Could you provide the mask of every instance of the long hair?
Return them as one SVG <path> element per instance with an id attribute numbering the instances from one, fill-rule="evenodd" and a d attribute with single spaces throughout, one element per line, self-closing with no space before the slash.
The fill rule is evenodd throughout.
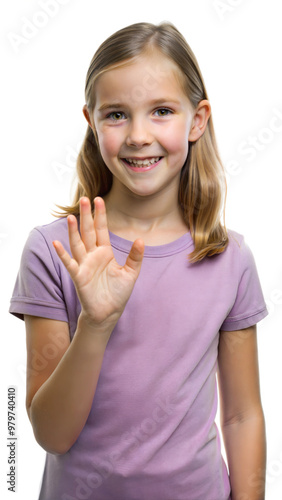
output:
<path id="1" fill-rule="evenodd" d="M 227 229 L 220 221 L 223 209 L 224 216 L 226 193 L 226 181 L 223 167 L 217 147 L 212 118 L 210 115 L 204 134 L 197 141 L 189 143 L 189 151 L 187 159 L 181 171 L 178 199 L 186 223 L 194 242 L 194 250 L 189 256 L 190 262 L 197 262 L 208 256 L 218 254 L 224 251 L 228 243 Z M 184 90 L 195 110 L 200 101 L 208 98 L 202 75 L 194 54 L 181 33 L 170 23 L 164 23 L 157 25 L 146 23 L 138 23 L 119 30 L 102 43 L 92 58 L 86 77 L 85 92 L 85 98 L 90 116 L 95 107 L 95 80 L 104 72 L 123 65 L 142 54 L 151 49 L 156 48 L 169 58 L 174 61 L 181 71 Z M 97 196 L 104 196 L 110 191 L 112 184 L 112 174 L 104 162 L 99 149 L 99 144 L 89 124 L 77 161 L 77 169 L 78 183 L 72 206 L 58 207 L 62 210 L 61 217 L 70 214 L 79 215 L 79 200 L 81 196 L 87 196 L 91 201 L 93 211 L 94 207 L 93 199 Z"/>

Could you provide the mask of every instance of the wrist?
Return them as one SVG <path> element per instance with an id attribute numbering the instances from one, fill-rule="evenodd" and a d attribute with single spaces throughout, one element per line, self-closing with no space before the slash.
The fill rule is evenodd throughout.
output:
<path id="1" fill-rule="evenodd" d="M 81 312 L 78 318 L 76 334 L 83 335 L 84 337 L 88 336 L 92 339 L 98 340 L 101 344 L 106 346 L 112 332 L 115 326 L 116 322 L 105 321 L 100 323 L 98 323 L 91 318 L 85 313 Z"/>

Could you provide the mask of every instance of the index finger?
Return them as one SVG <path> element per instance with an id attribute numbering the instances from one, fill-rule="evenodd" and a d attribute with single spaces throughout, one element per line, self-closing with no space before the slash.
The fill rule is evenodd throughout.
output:
<path id="1" fill-rule="evenodd" d="M 80 229 L 82 240 L 85 246 L 86 251 L 91 251 L 95 249 L 96 243 L 96 237 L 93 223 L 93 219 L 91 211 L 91 205 L 90 200 L 86 197 L 82 197 L 80 200 Z"/>
<path id="2" fill-rule="evenodd" d="M 94 200 L 95 211 L 94 216 L 94 225 L 96 233 L 96 246 L 104 246 L 102 245 L 111 246 L 110 240 L 107 222 L 106 209 L 104 201 L 101 197 L 96 197 Z"/>

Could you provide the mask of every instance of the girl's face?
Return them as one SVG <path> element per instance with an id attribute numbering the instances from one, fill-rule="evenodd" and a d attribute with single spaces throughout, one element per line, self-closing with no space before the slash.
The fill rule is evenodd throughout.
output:
<path id="1" fill-rule="evenodd" d="M 173 62 L 158 51 L 151 54 L 140 56 L 127 65 L 107 71 L 98 78 L 95 87 L 95 93 L 96 101 L 92 118 L 98 139 L 101 154 L 107 166 L 113 174 L 113 188 L 125 188 L 139 196 L 148 196 L 174 186 L 177 193 L 179 184 L 180 172 L 187 158 L 191 125 L 194 117 L 194 111 L 190 102 L 182 89 L 179 71 L 178 67 Z"/>

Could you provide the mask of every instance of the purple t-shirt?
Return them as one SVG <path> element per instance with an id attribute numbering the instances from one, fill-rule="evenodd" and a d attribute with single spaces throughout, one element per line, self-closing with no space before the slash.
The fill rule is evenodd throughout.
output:
<path id="1" fill-rule="evenodd" d="M 74 445 L 66 454 L 58 456 L 47 453 L 39 500 L 228 500 L 230 493 L 228 473 L 221 455 L 219 433 L 214 421 L 217 410 L 217 389 L 216 385 L 217 353 L 220 330 L 239 330 L 255 324 L 267 315 L 266 309 L 253 257 L 242 236 L 229 230 L 230 243 L 224 253 L 190 265 L 187 255 L 193 250 L 193 242 L 189 232 L 171 243 L 159 246 L 146 246 L 141 271 L 129 301 L 111 336 L 106 349 L 97 388 L 90 413 L 84 428 Z M 9 311 L 23 319 L 24 313 L 69 322 L 71 339 L 75 332 L 80 306 L 73 283 L 53 248 L 52 241 L 58 238 L 70 253 L 66 218 L 32 230 L 23 251 L 21 265 Z M 111 233 L 110 237 L 116 259 L 120 264 L 124 264 L 132 243 Z"/>

